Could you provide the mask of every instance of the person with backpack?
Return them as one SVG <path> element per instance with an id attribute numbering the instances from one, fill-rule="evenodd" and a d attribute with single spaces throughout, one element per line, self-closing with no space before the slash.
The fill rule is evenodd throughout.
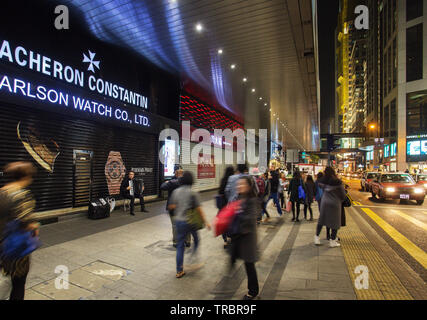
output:
<path id="1" fill-rule="evenodd" d="M 304 188 L 306 193 L 306 198 L 304 204 L 304 217 L 307 221 L 307 211 L 308 209 L 310 213 L 310 219 L 308 219 L 308 220 L 313 221 L 313 212 L 311 206 L 313 202 L 315 195 L 315 184 L 312 176 L 308 175 L 304 184 Z"/>
<path id="2" fill-rule="evenodd" d="M 6 166 L 4 170 L 5 175 L 10 181 L 4 187 L 0 189 L 0 271 L 6 276 L 11 276 L 12 288 L 9 300 L 24 300 L 26 279 L 30 268 L 30 254 L 37 247 L 39 230 L 40 225 L 37 221 L 35 211 L 35 201 L 31 193 L 27 188 L 32 182 L 36 170 L 32 164 L 28 162 L 13 162 Z M 29 231 L 27 240 L 19 246 L 15 241 L 8 241 L 13 235 L 11 228 L 15 221 L 19 223 L 19 233 L 22 234 L 22 231 Z M 16 248 L 8 247 L 8 244 L 16 246 Z M 7 255 L 13 250 L 13 256 Z M 21 257 L 14 257 L 15 255 Z"/>
<path id="3" fill-rule="evenodd" d="M 180 181 L 181 186 L 175 190 L 172 193 L 168 208 L 170 210 L 174 210 L 174 215 L 177 233 L 176 273 L 176 278 L 184 277 L 185 273 L 183 266 L 184 258 L 184 244 L 186 236 L 189 234 L 193 235 L 194 245 L 191 259 L 193 263 L 198 261 L 198 245 L 199 247 L 198 227 L 190 222 L 190 210 L 194 210 L 196 215 L 198 215 L 197 219 L 202 221 L 202 224 L 210 230 L 210 226 L 201 207 L 199 196 L 197 193 L 192 191 L 191 188 L 194 182 L 193 174 L 189 171 L 185 171 Z"/>
<path id="4" fill-rule="evenodd" d="M 304 203 L 305 199 L 305 195 L 304 186 L 302 179 L 301 174 L 299 171 L 295 171 L 293 177 L 290 182 L 288 192 L 289 201 L 291 201 L 292 205 L 292 212 L 293 216 L 292 221 L 297 222 L 299 222 L 300 206 L 301 203 Z"/>

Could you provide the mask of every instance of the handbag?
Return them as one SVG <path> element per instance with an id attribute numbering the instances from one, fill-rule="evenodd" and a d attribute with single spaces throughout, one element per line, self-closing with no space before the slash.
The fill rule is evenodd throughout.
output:
<path id="1" fill-rule="evenodd" d="M 286 207 L 286 212 L 291 212 L 292 208 L 292 201 L 288 200 Z"/>
<path id="2" fill-rule="evenodd" d="M 298 196 L 300 200 L 304 200 L 306 199 L 306 195 L 302 184 L 302 180 L 301 183 L 298 187 Z"/>
<path id="3" fill-rule="evenodd" d="M 227 205 L 222 209 L 220 211 L 217 216 L 216 216 L 213 224 L 214 226 L 214 232 L 215 236 L 218 236 L 225 233 L 226 232 L 233 221 L 240 207 L 241 201 L 242 200 L 239 200 L 232 202 Z"/>
<path id="4" fill-rule="evenodd" d="M 6 224 L 4 231 L 4 235 L 2 243 L 1 252 L 1 259 L 5 261 L 11 261 L 15 260 L 20 259 L 30 254 L 42 245 L 41 244 L 38 237 L 34 236 L 33 231 L 29 231 L 21 229 L 21 224 L 19 220 L 12 220 Z"/>
<path id="5" fill-rule="evenodd" d="M 194 204 L 194 196 L 192 196 L 192 202 L 191 206 L 186 212 L 187 223 L 191 225 L 195 230 L 199 230 L 204 228 L 205 224 L 202 218 Z"/>

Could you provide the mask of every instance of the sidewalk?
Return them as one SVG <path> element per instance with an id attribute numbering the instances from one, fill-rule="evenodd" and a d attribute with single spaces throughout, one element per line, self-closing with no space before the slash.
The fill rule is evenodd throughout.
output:
<path id="1" fill-rule="evenodd" d="M 109 219 L 95 221 L 84 218 L 77 218 L 54 224 L 42 226 L 41 236 L 44 246 L 33 254 L 32 265 L 27 284 L 26 299 L 193 299 L 241 299 L 246 292 L 247 281 L 243 263 L 239 262 L 232 277 L 226 276 L 227 272 L 228 256 L 223 248 L 222 237 L 214 238 L 211 231 L 201 230 L 201 256 L 206 265 L 195 272 L 188 271 L 186 276 L 180 279 L 175 279 L 175 250 L 171 245 L 171 229 L 169 217 L 165 212 L 164 201 L 147 205 L 148 213 L 136 213 L 135 217 L 126 214 L 120 209 L 116 210 Z M 318 216 L 317 205 L 313 204 L 315 221 L 311 222 L 303 220 L 298 224 L 291 223 L 291 214 L 287 213 L 282 219 L 278 217 L 275 210 L 270 204 L 269 208 L 272 218 L 268 224 L 261 225 L 258 230 L 258 239 L 262 258 L 256 265 L 259 279 L 261 299 L 357 299 L 356 293 L 341 248 L 329 248 L 326 241 L 322 239 L 322 246 L 316 247 L 313 243 L 313 236 Z M 60 265 L 67 267 L 70 272 L 68 289 L 55 289 L 55 279 L 61 272 L 55 273 L 55 268 Z M 202 194 L 203 207 L 210 221 L 216 214 L 213 198 L 214 192 Z M 321 239 L 325 237 L 324 230 Z"/>

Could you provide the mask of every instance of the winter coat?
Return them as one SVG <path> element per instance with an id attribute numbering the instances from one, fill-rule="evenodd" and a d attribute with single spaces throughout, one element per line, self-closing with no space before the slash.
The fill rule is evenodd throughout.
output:
<path id="1" fill-rule="evenodd" d="M 266 179 L 265 182 L 265 190 L 263 198 L 264 203 L 265 202 L 269 199 L 271 192 L 271 183 L 269 179 Z"/>
<path id="2" fill-rule="evenodd" d="M 332 229 L 339 229 L 342 225 L 342 204 L 346 197 L 346 193 L 343 185 L 341 181 L 337 178 L 325 179 L 327 178 L 322 178 L 319 182 L 319 186 L 323 189 L 323 193 L 321 201 L 320 210 L 320 214 L 318 224 L 328 227 Z"/>
<path id="3" fill-rule="evenodd" d="M 231 234 L 231 253 L 232 259 L 241 259 L 246 262 L 255 262 L 259 259 L 259 255 L 257 245 L 257 224 L 256 226 L 259 205 L 256 197 L 243 200 L 242 206 L 233 223 L 235 225 Z"/>
<path id="4" fill-rule="evenodd" d="M 315 188 L 315 184 L 312 182 L 306 182 L 304 185 L 304 189 L 306 193 L 306 202 L 307 204 L 311 204 L 313 201 L 315 194 L 316 189 Z"/>
<path id="5" fill-rule="evenodd" d="M 272 171 L 271 174 L 272 178 L 270 179 L 271 183 L 271 193 L 277 193 L 278 191 L 280 182 L 279 181 L 279 176 L 277 172 L 276 171 Z"/>

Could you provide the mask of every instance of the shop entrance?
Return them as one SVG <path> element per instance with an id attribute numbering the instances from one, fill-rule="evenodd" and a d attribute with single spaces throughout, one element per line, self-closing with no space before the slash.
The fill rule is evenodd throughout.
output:
<path id="1" fill-rule="evenodd" d="M 83 150 L 73 150 L 73 207 L 86 206 L 91 201 L 92 191 L 92 161 L 93 151 Z"/>

